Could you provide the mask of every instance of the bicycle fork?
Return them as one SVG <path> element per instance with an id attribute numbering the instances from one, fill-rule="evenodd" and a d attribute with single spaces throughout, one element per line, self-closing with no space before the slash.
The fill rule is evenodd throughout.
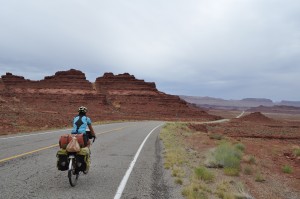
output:
<path id="1" fill-rule="evenodd" d="M 69 162 L 68 171 L 71 171 L 71 172 L 69 172 L 69 175 L 71 174 L 72 176 L 72 172 L 74 171 L 72 171 L 73 165 L 73 161 L 75 157 L 74 155 L 69 155 Z M 70 176 L 68 176 L 70 177 L 72 177 Z"/>
<path id="2" fill-rule="evenodd" d="M 74 155 L 70 155 L 69 157 L 70 161 L 69 159 L 69 165 L 68 169 L 71 170 L 72 169 L 73 159 L 75 158 Z"/>

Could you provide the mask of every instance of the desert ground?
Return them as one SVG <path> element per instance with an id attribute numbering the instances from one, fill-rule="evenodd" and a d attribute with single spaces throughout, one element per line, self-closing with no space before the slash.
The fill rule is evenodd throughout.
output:
<path id="1" fill-rule="evenodd" d="M 185 148 L 189 151 L 196 151 L 195 161 L 202 165 L 206 161 L 208 152 L 225 140 L 230 143 L 243 145 L 244 149 L 240 165 L 240 170 L 237 175 L 220 175 L 216 181 L 219 181 L 230 178 L 229 182 L 236 182 L 238 181 L 242 183 L 247 193 L 254 198 L 284 198 L 288 199 L 295 198 L 300 198 L 300 115 L 294 114 L 272 114 L 257 112 L 252 113 L 247 112 L 240 118 L 234 118 L 241 112 L 237 111 L 209 110 L 210 114 L 218 115 L 231 120 L 229 122 L 209 124 L 190 123 L 186 126 L 193 132 L 178 139 L 183 139 Z M 219 198 L 212 194 L 208 194 L 209 198 Z M 224 198 L 222 195 L 218 197 Z"/>

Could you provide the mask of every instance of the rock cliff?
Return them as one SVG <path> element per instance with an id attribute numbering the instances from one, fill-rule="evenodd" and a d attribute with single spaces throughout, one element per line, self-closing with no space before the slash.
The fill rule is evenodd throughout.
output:
<path id="1" fill-rule="evenodd" d="M 89 82 L 81 71 L 72 69 L 68 71 L 60 71 L 39 81 L 34 81 L 28 80 L 23 77 L 7 73 L 0 78 L 0 117 L 3 121 L 3 125 L 0 128 L 1 133 L 30 130 L 30 127 L 38 129 L 54 127 L 69 126 L 73 117 L 76 113 L 78 107 L 83 105 L 89 108 L 88 114 L 94 121 L 107 120 L 133 119 L 162 120 L 214 120 L 219 118 L 208 114 L 206 112 L 190 105 L 176 96 L 166 94 L 157 90 L 155 83 L 149 83 L 142 80 L 138 80 L 134 76 L 127 73 L 116 75 L 109 73 L 105 73 L 102 77 L 98 77 L 94 83 Z"/>
<path id="2" fill-rule="evenodd" d="M 73 69 L 72 69 L 68 71 L 60 71 L 55 73 L 55 75 L 51 76 L 47 76 L 42 80 L 38 81 L 34 81 L 28 80 L 21 76 L 17 76 L 10 73 L 5 73 L 7 74 L 2 76 L 2 81 L 5 86 L 6 87 L 12 89 L 24 88 L 31 89 L 57 89 L 80 90 L 92 90 L 92 83 L 91 83 L 87 80 L 86 79 L 85 74 L 80 71 Z"/>

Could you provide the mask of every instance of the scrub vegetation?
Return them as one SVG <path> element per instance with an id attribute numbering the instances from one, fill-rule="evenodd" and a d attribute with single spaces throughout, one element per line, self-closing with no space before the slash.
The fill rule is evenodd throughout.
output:
<path id="1" fill-rule="evenodd" d="M 244 191 L 243 184 L 238 181 L 235 176 L 238 176 L 241 170 L 240 164 L 245 146 L 241 143 L 234 143 L 234 144 L 220 136 L 210 136 L 210 138 L 216 142 L 216 146 L 212 146 L 211 150 L 207 149 L 202 151 L 203 153 L 193 149 L 189 146 L 188 141 L 193 136 L 197 136 L 198 133 L 188 128 L 188 124 L 182 123 L 167 123 L 162 129 L 160 137 L 164 145 L 164 168 L 170 170 L 171 175 L 174 177 L 174 182 L 182 187 L 182 194 L 185 198 L 190 199 L 223 198 L 253 198 Z M 247 169 L 243 172 L 246 172 L 248 176 L 253 171 L 250 169 Z"/>
<path id="2" fill-rule="evenodd" d="M 283 173 L 291 174 L 293 171 L 292 167 L 288 165 L 284 165 L 282 169 Z"/>
<path id="3" fill-rule="evenodd" d="M 300 155 L 300 148 L 296 148 L 298 149 L 294 149 L 293 154 L 297 157 L 299 157 Z"/>

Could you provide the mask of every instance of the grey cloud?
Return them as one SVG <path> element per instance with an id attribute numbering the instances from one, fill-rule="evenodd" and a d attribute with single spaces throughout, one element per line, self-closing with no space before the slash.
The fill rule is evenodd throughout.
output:
<path id="1" fill-rule="evenodd" d="M 297 82 L 300 75 L 299 66 L 300 60 L 300 2 L 296 0 L 211 0 L 197 0 L 185 1 L 181 0 L 153 1 L 134 0 L 130 1 L 96 1 L 90 0 L 82 1 L 60 0 L 46 1 L 29 0 L 25 1 L 12 0 L 3 2 L 0 8 L 0 25 L 3 29 L 0 34 L 0 74 L 10 71 L 34 79 L 42 79 L 44 74 L 50 75 L 59 70 L 67 70 L 71 68 L 81 69 L 91 81 L 105 72 L 121 73 L 126 72 L 133 74 L 138 78 L 156 82 L 158 87 L 165 92 L 175 94 L 202 95 L 231 98 L 256 97 L 266 97 L 278 100 L 283 99 L 300 100 L 300 95 L 293 91 L 299 89 Z"/>

